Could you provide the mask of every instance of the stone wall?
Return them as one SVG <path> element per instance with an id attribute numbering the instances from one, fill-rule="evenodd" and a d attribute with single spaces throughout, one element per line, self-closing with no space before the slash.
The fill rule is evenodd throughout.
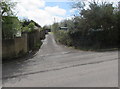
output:
<path id="1" fill-rule="evenodd" d="M 41 40 L 45 38 L 45 33 L 46 32 L 42 31 L 35 30 L 35 31 L 27 33 L 22 33 L 22 36 L 20 37 L 16 37 L 13 39 L 3 39 L 2 42 L 2 59 L 9 59 L 18 57 L 22 56 L 30 51 L 35 50 L 35 49 L 40 47 L 42 43 L 41 44 Z"/>
<path id="2" fill-rule="evenodd" d="M 7 59 L 19 56 L 23 54 L 28 52 L 27 45 L 27 34 L 22 34 L 22 37 L 11 39 L 3 39 L 2 42 L 2 58 L 4 59 L 8 58 Z"/>

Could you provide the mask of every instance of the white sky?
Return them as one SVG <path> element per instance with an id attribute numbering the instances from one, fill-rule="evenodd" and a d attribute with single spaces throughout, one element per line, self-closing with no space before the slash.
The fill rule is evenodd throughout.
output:
<path id="1" fill-rule="evenodd" d="M 42 26 L 46 25 L 47 24 L 51 24 L 55 21 L 54 20 L 55 17 L 58 22 L 61 21 L 66 14 L 66 10 L 61 8 L 58 7 L 60 6 L 49 7 L 51 6 L 45 6 L 45 1 L 43 0 L 14 0 L 16 3 L 16 1 L 19 3 L 16 5 L 15 12 L 17 12 L 17 16 L 20 18 L 23 18 L 24 17 L 35 21 Z"/>
<path id="2" fill-rule="evenodd" d="M 64 2 L 68 0 L 13 0 L 11 1 L 18 2 L 17 6 L 16 4 L 15 12 L 16 12 L 18 17 L 21 18 L 23 18 L 24 17 L 35 21 L 42 26 L 46 25 L 46 24 L 48 25 L 53 23 L 54 21 L 54 17 L 58 23 L 59 22 L 64 19 L 65 19 L 66 16 L 68 16 L 70 15 L 67 15 L 67 10 L 59 7 L 60 6 L 53 6 L 49 7 L 51 6 L 46 6 L 46 1 L 49 2 L 61 2 L 63 1 Z M 119 0 L 109 0 L 110 3 L 111 2 L 117 3 Z M 73 13 L 76 11 L 73 9 L 72 9 L 68 12 Z M 98 0 L 101 1 L 106 1 L 104 0 Z M 92 0 L 88 0 L 86 1 L 90 1 Z M 105 0 L 107 1 L 109 1 L 107 0 Z M 71 17 L 67 17 L 69 18 Z"/>

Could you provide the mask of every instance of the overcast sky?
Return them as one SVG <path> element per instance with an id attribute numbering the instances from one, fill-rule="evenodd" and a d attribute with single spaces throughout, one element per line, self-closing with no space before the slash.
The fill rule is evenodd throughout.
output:
<path id="1" fill-rule="evenodd" d="M 31 20 L 33 20 L 42 26 L 52 24 L 54 21 L 54 17 L 56 22 L 60 22 L 60 21 L 67 18 L 71 18 L 74 14 L 75 13 L 75 9 L 72 9 L 71 6 L 72 3 L 71 0 L 13 0 L 11 1 L 18 2 L 16 6 L 15 11 L 17 14 L 17 15 L 20 19 L 27 18 Z M 118 4 L 116 3 L 120 0 L 109 0 L 109 2 L 114 2 L 116 4 Z M 104 0 L 98 0 L 101 1 L 106 1 Z M 90 0 L 85 0 L 88 1 L 92 1 Z"/>

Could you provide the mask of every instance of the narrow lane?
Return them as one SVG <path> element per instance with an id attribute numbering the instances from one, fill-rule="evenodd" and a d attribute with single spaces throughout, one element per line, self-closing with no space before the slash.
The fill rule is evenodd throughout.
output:
<path id="1" fill-rule="evenodd" d="M 30 59 L 21 61 L 17 61 L 3 64 L 3 86 L 7 87 L 12 86 L 12 87 L 17 86 L 17 87 L 34 86 L 38 87 L 55 86 L 59 87 L 66 86 L 81 86 L 79 87 L 88 86 L 86 87 L 95 86 L 101 87 L 108 86 L 117 87 L 118 85 L 118 63 L 118 53 L 117 51 L 105 52 L 98 52 L 82 51 L 76 50 L 72 48 L 64 47 L 66 46 L 56 44 L 54 37 L 52 33 L 51 33 L 47 35 L 45 41 L 44 39 L 43 44 L 41 48 L 37 54 L 36 55 L 36 56 Z"/>

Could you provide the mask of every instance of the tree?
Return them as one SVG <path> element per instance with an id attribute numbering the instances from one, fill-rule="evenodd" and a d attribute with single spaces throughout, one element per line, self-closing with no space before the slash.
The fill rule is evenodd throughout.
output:
<path id="1" fill-rule="evenodd" d="M 35 24 L 32 22 L 28 25 L 28 28 L 31 30 L 29 31 L 34 31 Z"/>
<path id="2" fill-rule="evenodd" d="M 28 27 L 27 26 L 22 28 L 22 32 L 29 32 L 30 31 Z"/>
<path id="3" fill-rule="evenodd" d="M 100 3 L 99 3 L 94 0 L 93 2 L 89 2 L 89 8 L 86 9 L 84 6 L 85 6 L 84 2 L 79 1 L 75 3 L 74 7 L 72 8 L 77 8 L 79 12 L 80 15 L 79 16 L 75 16 L 72 20 L 65 20 L 59 23 L 55 24 L 54 23 L 52 27 L 55 29 L 54 34 L 55 32 L 55 36 L 58 40 L 60 42 L 66 45 L 72 45 L 76 47 L 85 48 L 83 47 L 90 48 L 100 48 L 117 47 L 118 45 L 118 39 L 119 23 L 120 15 L 119 11 L 114 12 L 116 11 L 115 10 L 113 6 L 113 4 L 104 2 Z M 65 31 L 61 31 L 57 30 L 60 26 L 66 26 L 71 30 Z"/>
<path id="4" fill-rule="evenodd" d="M 85 5 L 84 1 L 80 0 L 82 1 L 77 0 L 79 1 L 74 2 L 72 6 L 72 8 L 75 8 L 79 10 L 77 11 L 80 11 L 84 9 Z"/>
<path id="5" fill-rule="evenodd" d="M 59 24 L 58 23 L 54 23 L 52 26 L 52 31 L 55 32 L 59 29 Z"/>
<path id="6" fill-rule="evenodd" d="M 71 20 L 70 19 L 62 21 L 59 25 L 61 27 L 68 27 L 69 30 L 74 30 L 74 23 L 72 18 Z"/>
<path id="7" fill-rule="evenodd" d="M 12 10 L 15 6 L 17 4 L 14 2 L 9 1 L 11 0 L 3 0 L 5 1 L 0 1 L 1 11 L 2 16 L 10 16 L 14 14 Z"/>
<path id="8" fill-rule="evenodd" d="M 97 2 L 93 1 L 94 2 L 90 2 L 89 7 L 88 9 L 83 8 L 80 3 L 77 3 L 76 8 L 81 9 L 79 18 L 81 19 L 78 19 L 78 17 L 75 17 L 74 20 L 75 27 L 76 29 L 81 31 L 83 35 L 81 35 L 85 38 L 89 33 L 89 39 L 90 39 L 95 42 L 91 42 L 95 45 L 98 44 L 104 46 L 113 46 L 117 45 L 118 37 L 117 39 L 118 35 L 118 30 L 117 26 L 118 20 L 117 16 L 120 16 L 118 15 L 116 16 L 115 12 L 114 14 L 114 9 L 113 4 L 109 3 L 103 2 L 101 4 Z M 88 32 L 92 31 L 91 32 L 91 33 Z"/>
<path id="9" fill-rule="evenodd" d="M 102 29 L 106 30 L 111 28 L 111 26 L 114 27 L 112 26 L 115 22 L 114 15 L 113 10 L 114 12 L 114 8 L 111 3 L 109 3 L 103 2 L 102 4 L 98 4 L 98 2 L 93 1 L 95 2 L 90 2 L 89 7 L 90 8 L 86 9 L 84 7 L 83 8 L 79 2 L 76 7 L 77 8 L 82 8 L 81 12 L 80 10 L 80 15 L 81 19 L 85 20 L 85 21 L 87 25 L 85 26 L 89 26 L 89 28 L 97 29 L 102 27 Z"/>
<path id="10" fill-rule="evenodd" d="M 21 25 L 17 17 L 12 17 L 14 16 L 10 17 L 12 16 L 3 16 L 2 19 L 3 19 L 2 24 L 2 35 L 3 39 L 10 38 L 8 39 L 13 38 L 14 38 L 15 34 L 19 31 L 21 30 Z"/>
<path id="11" fill-rule="evenodd" d="M 9 0 L 3 0 L 5 1 L 1 1 L 0 4 L 1 8 L 2 20 L 2 35 L 3 39 L 10 38 L 14 38 L 14 37 L 18 31 L 19 30 L 20 32 L 21 28 L 21 25 L 19 19 L 15 16 L 14 15 L 13 11 L 11 10 L 15 7 L 16 3 L 12 2 Z"/>

